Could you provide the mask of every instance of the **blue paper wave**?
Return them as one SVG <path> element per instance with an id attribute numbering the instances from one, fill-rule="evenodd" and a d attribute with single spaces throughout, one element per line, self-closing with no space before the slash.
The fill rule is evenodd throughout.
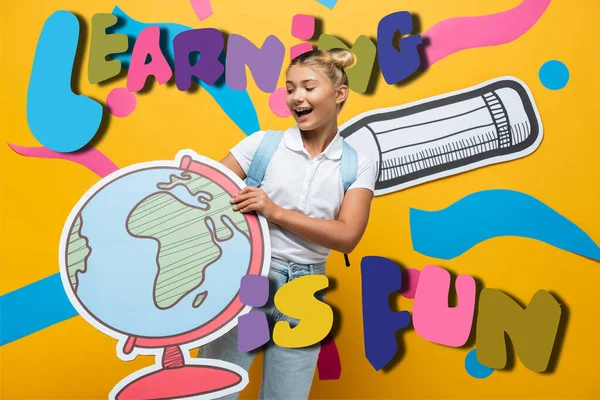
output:
<path id="1" fill-rule="evenodd" d="M 502 236 L 515 236 L 534 239 L 573 253 L 596 260 L 600 260 L 600 247 L 578 226 L 539 200 L 531 196 L 517 191 L 500 189 L 477 192 L 469 195 L 446 208 L 438 211 L 426 211 L 411 208 L 410 213 L 411 236 L 414 250 L 424 255 L 447 260 L 457 257 L 484 240 Z"/>

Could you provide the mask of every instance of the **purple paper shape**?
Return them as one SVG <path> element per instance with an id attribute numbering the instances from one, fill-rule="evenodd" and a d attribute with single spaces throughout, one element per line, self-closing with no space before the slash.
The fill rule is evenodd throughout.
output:
<path id="1" fill-rule="evenodd" d="M 269 281 L 267 277 L 257 275 L 249 274 L 242 277 L 240 287 L 240 299 L 243 304 L 255 307 L 261 307 L 265 305 L 268 299 L 269 293 Z"/>
<path id="2" fill-rule="evenodd" d="M 224 67 L 218 59 L 224 47 L 224 40 L 222 32 L 213 28 L 206 28 L 183 31 L 173 38 L 176 85 L 181 92 L 189 89 L 191 85 L 193 76 L 200 80 L 211 86 L 220 78 L 224 71 Z M 196 62 L 190 65 L 190 54 L 194 52 L 199 52 L 201 57 L 195 57 Z"/>
<path id="3" fill-rule="evenodd" d="M 271 93 L 275 91 L 285 55 L 285 47 L 281 41 L 274 35 L 267 37 L 261 48 L 257 48 L 254 44 L 244 37 L 236 34 L 229 35 L 227 46 L 226 71 L 226 84 L 231 88 L 235 90 L 245 90 L 247 86 L 246 71 L 245 67 L 247 64 L 259 89 L 264 92 Z"/>
<path id="4" fill-rule="evenodd" d="M 251 311 L 251 312 L 238 318 L 238 352 L 249 352 L 267 343 L 270 339 L 269 327 L 265 313 L 261 311 Z"/>

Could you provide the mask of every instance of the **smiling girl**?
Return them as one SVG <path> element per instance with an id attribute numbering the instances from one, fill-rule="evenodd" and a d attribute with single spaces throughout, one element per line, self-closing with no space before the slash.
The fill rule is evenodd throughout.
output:
<path id="1" fill-rule="evenodd" d="M 272 257 L 269 278 L 271 284 L 269 302 L 261 309 L 267 316 L 271 331 L 277 321 L 287 321 L 293 327 L 299 322 L 282 314 L 274 307 L 273 298 L 276 291 L 286 283 L 301 276 L 312 274 L 325 274 L 325 262 L 331 250 L 350 253 L 360 241 L 368 222 L 376 175 L 374 163 L 357 149 L 352 149 L 339 134 L 337 117 L 349 94 L 348 79 L 344 69 L 352 65 L 354 58 L 350 51 L 334 49 L 329 51 L 317 50 L 302 54 L 293 60 L 287 70 L 287 91 L 286 102 L 297 124 L 278 136 L 259 131 L 238 143 L 221 162 L 242 179 L 253 178 L 254 159 L 264 139 L 269 139 L 275 149 L 263 175 L 259 174 L 256 185 L 244 188 L 231 200 L 234 209 L 244 213 L 256 211 L 265 217 L 269 224 Z M 263 362 L 263 377 L 259 399 L 308 399 L 320 348 L 319 344 L 304 348 L 280 348 L 271 341 L 265 347 Z M 219 359 L 237 364 L 248 371 L 256 352 L 238 352 L 237 327 L 225 335 L 200 349 L 199 357 Z M 325 299 L 323 293 L 316 293 L 319 300 Z M 237 399 L 239 392 L 226 398 Z M 352 179 L 348 180 L 348 168 Z"/>

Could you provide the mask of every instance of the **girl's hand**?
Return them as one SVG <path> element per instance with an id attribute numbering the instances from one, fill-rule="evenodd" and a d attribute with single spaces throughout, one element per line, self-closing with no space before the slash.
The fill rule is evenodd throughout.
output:
<path id="1" fill-rule="evenodd" d="M 250 186 L 247 186 L 229 201 L 234 204 L 233 210 L 238 210 L 244 213 L 252 211 L 260 212 L 267 220 L 271 221 L 280 207 L 275 204 L 262 189 Z"/>

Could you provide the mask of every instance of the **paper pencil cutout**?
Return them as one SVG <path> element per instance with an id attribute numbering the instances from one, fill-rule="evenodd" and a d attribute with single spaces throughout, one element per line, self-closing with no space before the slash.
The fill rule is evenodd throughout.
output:
<path id="1" fill-rule="evenodd" d="M 383 195 L 433 180 L 467 171 L 484 166 L 523 157 L 535 151 L 542 139 L 543 131 L 539 114 L 530 91 L 524 83 L 513 77 L 502 77 L 468 88 L 396 107 L 373 110 L 359 115 L 342 125 L 340 133 L 350 144 L 364 152 L 376 162 L 378 173 L 375 189 L 375 195 Z"/>

